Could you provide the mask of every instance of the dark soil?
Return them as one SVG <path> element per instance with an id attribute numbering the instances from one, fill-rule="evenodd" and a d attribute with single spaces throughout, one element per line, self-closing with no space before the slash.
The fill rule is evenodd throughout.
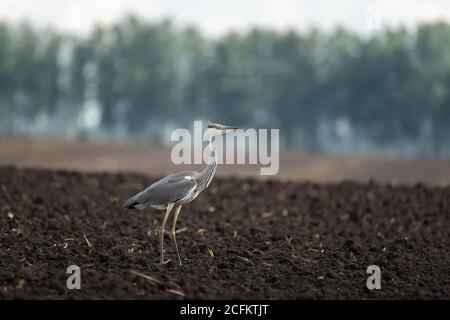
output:
<path id="1" fill-rule="evenodd" d="M 0 298 L 121 298 L 174 299 L 189 298 L 239 299 L 420 298 L 450 298 L 450 187 L 398 186 L 346 182 L 330 185 L 223 178 L 214 180 L 209 188 L 192 203 L 182 208 L 178 226 L 181 231 L 177 237 L 184 263 L 182 268 L 178 267 L 171 239 L 166 237 L 166 257 L 173 260 L 163 267 L 159 263 L 159 243 L 157 232 L 163 213 L 155 210 L 143 211 L 121 209 L 123 200 L 152 182 L 152 178 L 138 175 L 92 174 L 0 167 Z M 66 286 L 66 268 L 73 263 L 81 267 L 81 290 L 68 290 Z M 381 289 L 371 291 L 366 288 L 367 266 L 378 265 L 382 273 Z M 208 248 L 214 252 L 214 258 L 208 252 Z"/>

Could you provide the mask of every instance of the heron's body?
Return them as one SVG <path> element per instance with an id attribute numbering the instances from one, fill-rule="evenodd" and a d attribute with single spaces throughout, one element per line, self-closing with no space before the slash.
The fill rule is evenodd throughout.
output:
<path id="1" fill-rule="evenodd" d="M 206 167 L 202 172 L 190 171 L 185 171 L 176 173 L 163 178 L 157 181 L 144 190 L 126 201 L 124 207 L 128 209 L 136 208 L 139 209 L 153 208 L 162 210 L 167 208 L 168 204 L 172 203 L 175 205 L 183 205 L 192 201 L 197 197 L 199 193 L 206 189 L 214 176 L 217 166 L 217 162 L 215 161 Z"/>
<path id="2" fill-rule="evenodd" d="M 168 217 L 173 207 L 175 212 L 171 231 L 171 235 L 174 241 L 180 265 L 182 264 L 177 245 L 175 228 L 179 212 L 182 206 L 192 201 L 204 190 L 209 186 L 215 174 L 217 166 L 217 161 L 215 152 L 210 137 L 210 147 L 213 154 L 213 159 L 212 163 L 208 164 L 203 171 L 199 172 L 191 171 L 185 171 L 176 173 L 163 178 L 154 183 L 134 196 L 125 201 L 124 208 L 129 209 L 142 209 L 153 208 L 162 210 L 166 210 L 163 220 L 160 232 L 161 250 L 161 263 L 165 263 L 163 255 L 164 253 L 163 245 L 164 235 L 164 228 Z M 214 128 L 220 133 L 221 129 L 223 134 L 229 130 L 237 130 L 237 128 L 226 127 L 219 125 L 210 125 L 209 128 Z"/>
<path id="3" fill-rule="evenodd" d="M 161 210 L 166 209 L 168 204 L 171 203 L 178 205 L 183 205 L 195 199 L 196 195 L 194 196 L 195 192 L 198 188 L 198 184 L 193 177 L 199 173 L 191 171 L 184 171 L 173 174 L 155 182 L 143 191 L 128 200 L 125 206 L 127 209 L 133 208 L 142 209 L 153 208 Z M 167 188 L 171 189 L 176 188 L 176 192 L 167 193 Z"/>

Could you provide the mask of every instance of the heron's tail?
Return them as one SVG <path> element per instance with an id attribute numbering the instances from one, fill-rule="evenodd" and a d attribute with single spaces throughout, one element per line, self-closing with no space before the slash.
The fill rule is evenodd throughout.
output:
<path id="1" fill-rule="evenodd" d="M 134 198 L 134 197 L 127 199 L 124 203 L 123 208 L 126 209 L 134 209 L 137 207 L 135 206 L 139 204 L 139 202 L 137 202 Z"/>

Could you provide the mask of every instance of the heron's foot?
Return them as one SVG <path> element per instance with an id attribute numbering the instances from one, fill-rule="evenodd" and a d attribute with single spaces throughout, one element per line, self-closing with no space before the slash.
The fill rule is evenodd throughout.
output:
<path id="1" fill-rule="evenodd" d="M 169 259 L 165 261 L 163 260 L 161 260 L 161 265 L 164 265 L 170 262 L 172 260 L 170 259 Z"/>

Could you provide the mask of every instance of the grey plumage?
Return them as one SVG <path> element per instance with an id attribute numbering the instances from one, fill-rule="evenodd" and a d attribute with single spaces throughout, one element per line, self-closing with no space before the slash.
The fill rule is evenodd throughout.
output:
<path id="1" fill-rule="evenodd" d="M 166 209 L 168 203 L 179 203 L 193 192 L 194 192 L 197 186 L 197 182 L 192 178 L 199 173 L 192 171 L 185 171 L 170 175 L 154 183 L 143 191 L 128 199 L 125 203 L 124 208 L 130 209 L 137 208 L 142 209 L 147 208 Z"/>
<path id="2" fill-rule="evenodd" d="M 176 232 L 175 228 L 178 215 L 182 205 L 186 204 L 194 200 L 198 195 L 201 192 L 209 186 L 215 174 L 217 166 L 217 161 L 215 152 L 212 143 L 212 137 L 216 135 L 239 130 L 237 127 L 229 127 L 217 124 L 210 124 L 207 129 L 211 131 L 210 136 L 210 146 L 213 157 L 212 163 L 208 164 L 202 172 L 190 171 L 179 172 L 165 177 L 149 186 L 149 187 L 130 198 L 126 200 L 123 207 L 127 209 L 144 209 L 148 208 L 165 209 L 166 211 L 160 230 L 161 256 L 161 263 L 164 264 L 164 251 L 163 247 L 164 233 L 164 228 L 168 217 L 172 209 L 175 208 L 174 218 L 170 235 L 174 241 L 180 266 L 182 264 L 178 249 L 176 239 Z"/>

